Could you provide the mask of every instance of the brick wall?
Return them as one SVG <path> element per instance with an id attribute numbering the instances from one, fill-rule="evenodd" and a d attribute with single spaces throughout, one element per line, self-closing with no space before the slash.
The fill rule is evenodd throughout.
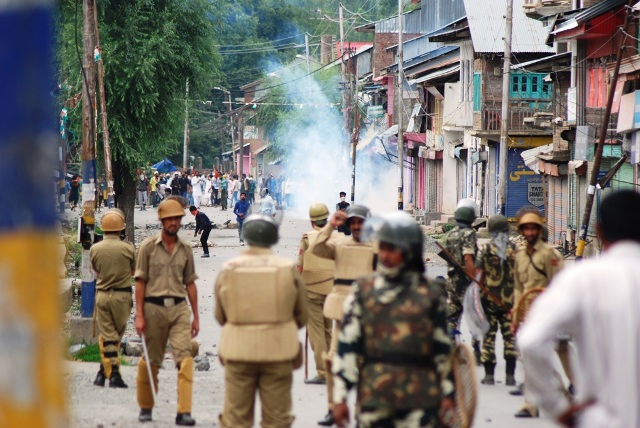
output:
<path id="1" fill-rule="evenodd" d="M 398 33 L 377 33 L 374 35 L 373 62 L 373 74 L 374 78 L 381 75 L 381 69 L 385 68 L 394 64 L 394 51 L 392 50 L 387 51 L 387 48 L 398 44 Z M 405 41 L 420 35 L 421 34 L 404 34 L 404 39 Z"/>

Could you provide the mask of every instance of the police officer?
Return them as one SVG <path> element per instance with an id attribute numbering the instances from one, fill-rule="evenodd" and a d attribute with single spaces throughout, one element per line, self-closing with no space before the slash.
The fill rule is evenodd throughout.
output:
<path id="1" fill-rule="evenodd" d="M 552 247 L 543 241 L 542 236 L 544 223 L 538 212 L 525 212 L 519 217 L 518 224 L 519 231 L 526 241 L 526 245 L 517 250 L 515 257 L 515 304 L 516 308 L 522 295 L 527 291 L 534 288 L 545 288 L 563 266 L 564 260 L 560 254 Z M 527 395 L 525 386 L 525 400 L 521 408 L 514 416 L 520 418 L 539 417 L 538 408 L 527 401 Z M 572 381 L 572 376 L 569 366 L 566 344 L 560 348 L 559 356 L 569 378 Z"/>
<path id="2" fill-rule="evenodd" d="M 191 339 L 197 335 L 199 330 L 199 319 L 197 301 L 196 276 L 192 248 L 177 236 L 185 212 L 181 203 L 176 198 L 170 197 L 158 205 L 158 216 L 162 224 L 162 230 L 158 235 L 147 238 L 140 245 L 135 274 L 136 284 L 135 296 L 136 300 L 136 313 L 135 326 L 139 335 L 144 335 L 150 361 L 141 358 L 138 365 L 137 382 L 137 398 L 140 409 L 139 422 L 151 421 L 154 403 L 147 366 L 150 363 L 156 392 L 158 383 L 157 374 L 163 362 L 167 341 L 171 341 L 174 361 L 178 370 L 178 396 L 176 424 L 190 426 L 196 423 L 191 415 L 193 371 L 194 365 L 191 353 Z M 191 310 L 184 299 L 188 298 Z"/>
<path id="3" fill-rule="evenodd" d="M 500 214 L 489 217 L 488 222 L 488 230 L 492 239 L 479 251 L 476 262 L 477 273 L 480 273 L 480 280 L 487 288 L 503 305 L 498 304 L 483 291 L 481 295 L 482 305 L 490 325 L 489 329 L 482 343 L 482 349 L 481 360 L 485 370 L 485 376 L 481 383 L 488 385 L 495 385 L 494 373 L 496 364 L 495 345 L 496 332 L 499 328 L 502 335 L 504 347 L 504 358 L 506 362 L 506 379 L 505 384 L 511 386 L 515 385 L 515 373 L 517 354 L 514 337 L 510 328 L 510 318 L 509 314 L 513 306 L 514 284 L 514 262 L 516 247 L 514 243 L 509 240 L 509 226 L 507 218 Z"/>
<path id="4" fill-rule="evenodd" d="M 331 320 L 323 315 L 323 309 L 326 298 L 332 289 L 335 264 L 333 260 L 319 257 L 313 254 L 312 249 L 315 245 L 321 228 L 326 225 L 329 214 L 327 206 L 322 203 L 313 203 L 309 209 L 309 215 L 311 222 L 312 230 L 304 234 L 301 241 L 297 265 L 297 269 L 301 274 L 306 287 L 309 312 L 309 320 L 307 327 L 309 338 L 315 359 L 317 374 L 315 378 L 304 381 L 308 384 L 326 384 L 326 379 L 323 356 L 330 347 L 331 339 Z M 333 231 L 330 240 L 335 241 L 340 233 Z"/>
<path id="5" fill-rule="evenodd" d="M 215 285 L 215 318 L 223 326 L 220 344 L 220 358 L 225 368 L 225 399 L 223 411 L 219 418 L 222 427 L 233 428 L 253 427 L 254 418 L 254 406 L 256 391 L 260 393 L 263 427 L 290 427 L 293 423 L 291 391 L 293 369 L 302 366 L 302 347 L 297 338 L 297 330 L 306 324 L 308 315 L 305 288 L 301 278 L 294 265 L 290 260 L 274 255 L 270 247 L 276 244 L 278 237 L 278 226 L 272 217 L 260 214 L 249 215 L 244 222 L 244 238 L 249 247 L 242 255 L 225 263 Z"/>
<path id="6" fill-rule="evenodd" d="M 348 418 L 347 393 L 357 382 L 358 398 L 358 427 L 438 427 L 440 414 L 454 412 L 454 386 L 450 363 L 452 343 L 447 331 L 446 300 L 441 287 L 433 284 L 424 276 L 423 247 L 423 235 L 417 223 L 406 213 L 396 212 L 384 216 L 382 223 L 372 237 L 378 242 L 378 264 L 376 273 L 358 279 L 355 284 L 355 293 L 348 297 L 344 318 L 339 334 L 338 348 L 333 365 L 336 382 L 333 411 L 337 425 L 343 427 Z"/>
<path id="7" fill-rule="evenodd" d="M 120 374 L 118 353 L 120 345 L 132 307 L 132 293 L 131 280 L 135 267 L 135 250 L 133 245 L 120 239 L 120 234 L 125 228 L 124 213 L 118 209 L 112 209 L 105 213 L 101 221 L 101 228 L 104 233 L 104 239 L 91 247 L 90 254 L 91 265 L 97 276 L 95 305 L 96 321 L 99 331 L 99 345 L 101 353 L 101 362 L 100 369 L 93 384 L 104 387 L 106 379 L 109 379 L 109 387 L 128 388 Z"/>
<path id="8" fill-rule="evenodd" d="M 457 224 L 445 237 L 445 247 L 465 269 L 473 277 L 475 270 L 475 260 L 477 252 L 477 243 L 476 232 L 471 226 L 477 216 L 475 203 L 471 200 L 467 199 L 460 201 L 454 215 Z M 468 278 L 450 267 L 447 284 L 449 332 L 453 333 L 459 330 L 459 324 L 463 309 L 464 294 L 470 282 Z M 480 363 L 480 354 L 479 343 L 474 339 L 472 343 L 476 358 Z"/>
<path id="9" fill-rule="evenodd" d="M 362 242 L 361 237 L 362 228 L 365 220 L 370 217 L 370 212 L 367 207 L 360 205 L 353 205 L 348 208 L 346 212 L 338 211 L 333 214 L 329 223 L 320 231 L 312 253 L 318 256 L 334 260 L 335 264 L 333 288 L 325 301 L 323 312 L 326 317 L 334 320 L 330 350 L 325 359 L 325 364 L 327 375 L 328 414 L 317 423 L 322 426 L 331 426 L 335 423 L 331 410 L 333 403 L 333 377 L 331 373 L 332 358 L 336 351 L 338 334 L 343 316 L 343 307 L 345 299 L 353 292 L 352 283 L 359 277 L 372 273 L 376 265 L 376 258 L 373 246 L 370 242 Z M 342 236 L 334 241 L 330 240 L 333 230 L 343 225 L 347 225 L 351 232 L 351 236 Z"/>

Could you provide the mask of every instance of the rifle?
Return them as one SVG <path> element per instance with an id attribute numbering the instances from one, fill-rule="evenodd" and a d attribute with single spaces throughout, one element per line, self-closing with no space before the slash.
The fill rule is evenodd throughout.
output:
<path id="1" fill-rule="evenodd" d="M 475 279 L 455 258 L 443 245 L 436 241 L 436 245 L 442 250 L 437 254 L 443 259 L 459 273 L 466 277 L 472 282 L 477 283 L 481 290 L 486 293 L 488 297 L 498 305 L 504 309 L 508 309 L 507 305 L 503 302 L 484 285 Z"/>

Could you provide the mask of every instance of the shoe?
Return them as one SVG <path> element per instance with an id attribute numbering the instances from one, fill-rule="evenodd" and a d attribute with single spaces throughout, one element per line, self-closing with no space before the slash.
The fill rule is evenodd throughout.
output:
<path id="1" fill-rule="evenodd" d="M 245 244 L 242 240 L 240 243 L 241 246 L 245 246 Z"/>
<path id="2" fill-rule="evenodd" d="M 308 379 L 304 381 L 305 384 L 320 385 L 324 385 L 327 383 L 326 382 L 325 378 L 322 378 L 318 376 L 315 377 L 311 379 Z"/>
<path id="3" fill-rule="evenodd" d="M 124 382 L 121 376 L 117 367 L 114 367 L 112 371 L 111 376 L 109 382 L 109 387 L 112 388 L 128 388 L 127 384 Z"/>
<path id="4" fill-rule="evenodd" d="M 332 413 L 329 411 L 322 420 L 318 421 L 317 424 L 321 426 L 329 426 L 329 427 L 334 425 L 335 421 Z"/>
<path id="5" fill-rule="evenodd" d="M 204 254 L 200 257 L 203 258 L 208 258 L 211 256 L 207 253 L 205 254 Z"/>
<path id="6" fill-rule="evenodd" d="M 531 413 L 529 410 L 525 409 L 522 409 L 515 414 L 514 413 L 514 417 L 519 418 L 536 418 L 538 417 L 538 413 L 536 410 L 535 414 Z"/>
<path id="7" fill-rule="evenodd" d="M 516 389 L 509 391 L 509 394 L 513 396 L 522 396 L 524 392 L 524 384 L 522 383 L 516 387 Z"/>
<path id="8" fill-rule="evenodd" d="M 481 380 L 481 384 L 488 385 L 494 385 L 495 383 L 494 375 L 485 375 L 485 377 Z"/>
<path id="9" fill-rule="evenodd" d="M 93 383 L 96 386 L 104 387 L 105 385 L 106 379 L 104 371 L 102 364 L 101 363 L 99 371 Z"/>
<path id="10" fill-rule="evenodd" d="M 196 421 L 192 417 L 190 413 L 178 413 L 176 417 L 176 425 L 187 426 L 192 426 L 196 425 Z"/>
<path id="11" fill-rule="evenodd" d="M 152 409 L 140 409 L 139 418 L 139 422 L 148 422 L 152 421 Z"/>
<path id="12" fill-rule="evenodd" d="M 507 386 L 515 386 L 516 384 L 515 377 L 511 375 L 507 375 L 506 377 L 505 384 Z"/>

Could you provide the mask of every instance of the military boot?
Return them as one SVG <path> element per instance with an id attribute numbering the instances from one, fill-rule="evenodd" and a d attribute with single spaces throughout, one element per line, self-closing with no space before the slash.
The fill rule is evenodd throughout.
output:
<path id="1" fill-rule="evenodd" d="M 116 365 L 112 367 L 112 371 L 111 376 L 109 380 L 109 387 L 112 388 L 128 388 L 128 386 L 123 380 L 119 372 L 119 367 Z"/>
<path id="2" fill-rule="evenodd" d="M 103 387 L 105 386 L 106 378 L 103 365 L 101 364 L 100 363 L 100 367 L 95 379 L 93 383 L 94 385 Z"/>
<path id="3" fill-rule="evenodd" d="M 485 362 L 484 364 L 485 372 L 485 376 L 481 381 L 482 384 L 487 385 L 493 385 L 495 384 L 494 373 L 496 364 L 492 362 Z"/>
<path id="4" fill-rule="evenodd" d="M 175 420 L 176 425 L 185 426 L 195 426 L 196 422 L 192 417 L 190 413 L 178 413 L 176 417 L 176 422 Z"/>
<path id="5" fill-rule="evenodd" d="M 508 386 L 515 386 L 516 384 L 515 378 L 516 358 L 512 357 L 508 358 L 506 358 L 506 377 L 505 384 Z"/>
<path id="6" fill-rule="evenodd" d="M 329 411 L 325 416 L 325 417 L 317 422 L 318 425 L 323 426 L 333 426 L 335 422 L 334 419 L 333 415 L 331 411 Z"/>
<path id="7" fill-rule="evenodd" d="M 477 339 L 472 339 L 472 346 L 474 354 L 476 361 L 476 365 L 478 366 L 482 365 L 481 360 L 481 356 L 480 343 Z"/>

